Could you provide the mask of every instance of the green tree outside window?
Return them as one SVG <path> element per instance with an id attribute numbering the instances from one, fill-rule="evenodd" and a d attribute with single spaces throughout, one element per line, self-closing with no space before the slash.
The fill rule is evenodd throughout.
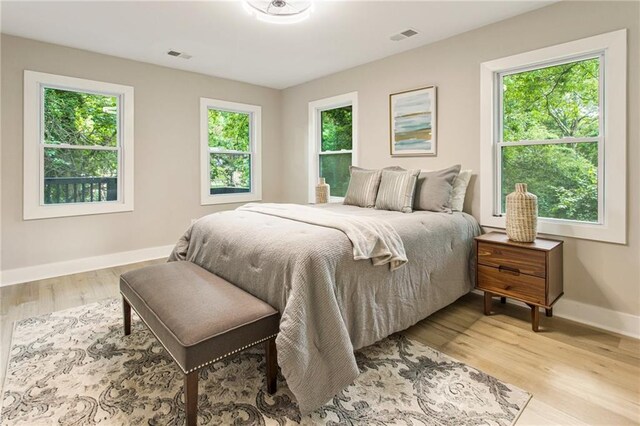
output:
<path id="1" fill-rule="evenodd" d="M 600 58 L 593 58 L 502 76 L 502 83 L 502 178 L 501 187 L 503 212 L 506 195 L 512 191 L 517 182 L 526 182 L 530 191 L 538 196 L 540 217 L 593 222 L 598 221 L 598 138 L 600 134 Z M 530 144 L 509 146 L 509 142 L 549 140 L 550 144 Z M 577 138 L 580 142 L 569 142 Z"/>
<path id="2" fill-rule="evenodd" d="M 251 165 L 250 114 L 212 109 L 208 109 L 208 143 L 213 152 L 210 153 L 210 194 L 242 193 L 251 191 Z"/>
<path id="3" fill-rule="evenodd" d="M 46 204 L 110 201 L 117 199 L 118 155 L 118 97 L 100 94 L 89 93 L 45 87 L 43 108 L 44 116 L 43 130 L 44 158 L 44 200 Z"/>
<path id="4" fill-rule="evenodd" d="M 338 151 L 351 151 L 353 146 L 352 135 L 352 106 L 342 107 L 321 111 L 321 149 L 319 157 L 319 164 L 320 176 L 325 178 L 331 189 L 331 196 L 344 197 L 347 190 L 350 178 L 350 172 L 349 168 L 352 163 L 352 156 L 351 152 L 345 153 L 334 153 Z M 335 152 L 330 154 L 323 154 L 324 151 Z"/>

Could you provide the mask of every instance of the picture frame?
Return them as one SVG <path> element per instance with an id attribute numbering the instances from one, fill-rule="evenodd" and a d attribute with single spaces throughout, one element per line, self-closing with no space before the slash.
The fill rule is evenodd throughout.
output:
<path id="1" fill-rule="evenodd" d="M 390 156 L 437 156 L 437 93 L 436 86 L 428 86 L 421 88 L 395 93 L 389 95 L 390 139 Z"/>

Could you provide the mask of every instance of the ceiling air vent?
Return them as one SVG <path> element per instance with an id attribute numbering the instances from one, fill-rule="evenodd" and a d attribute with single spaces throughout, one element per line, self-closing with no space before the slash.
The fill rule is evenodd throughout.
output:
<path id="1" fill-rule="evenodd" d="M 178 57 L 182 59 L 188 59 L 192 58 L 192 56 L 183 52 L 173 51 L 175 50 L 169 50 L 167 53 L 169 56 Z"/>
<path id="2" fill-rule="evenodd" d="M 410 28 L 395 34 L 394 34 L 390 36 L 390 40 L 395 41 L 400 41 L 413 36 L 417 35 L 418 33 L 419 32 L 414 29 Z"/>

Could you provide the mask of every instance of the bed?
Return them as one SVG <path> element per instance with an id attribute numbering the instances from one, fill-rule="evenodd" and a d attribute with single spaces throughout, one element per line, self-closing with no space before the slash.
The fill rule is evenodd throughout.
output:
<path id="1" fill-rule="evenodd" d="M 225 211 L 206 216 L 194 223 L 179 240 L 169 260 L 190 260 L 279 309 L 281 315 L 280 330 L 276 342 L 281 370 L 303 413 L 307 413 L 322 405 L 356 378 L 358 374 L 354 350 L 370 345 L 395 332 L 405 329 L 458 299 L 473 288 L 473 238 L 480 234 L 480 227 L 472 216 L 459 211 L 452 214 L 423 211 L 404 213 L 336 204 L 327 204 L 314 207 L 318 211 L 382 222 L 392 227 L 401 238 L 408 262 L 395 270 L 387 265 L 374 266 L 371 260 L 354 260 L 354 246 L 345 233 L 333 228 L 247 210 Z"/>

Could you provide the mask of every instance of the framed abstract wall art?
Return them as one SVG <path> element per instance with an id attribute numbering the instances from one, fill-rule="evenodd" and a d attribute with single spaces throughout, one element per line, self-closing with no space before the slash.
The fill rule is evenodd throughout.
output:
<path id="1" fill-rule="evenodd" d="M 431 86 L 393 94 L 390 95 L 390 151 L 392 156 L 435 156 L 437 144 L 436 138 L 437 110 L 436 87 Z"/>

